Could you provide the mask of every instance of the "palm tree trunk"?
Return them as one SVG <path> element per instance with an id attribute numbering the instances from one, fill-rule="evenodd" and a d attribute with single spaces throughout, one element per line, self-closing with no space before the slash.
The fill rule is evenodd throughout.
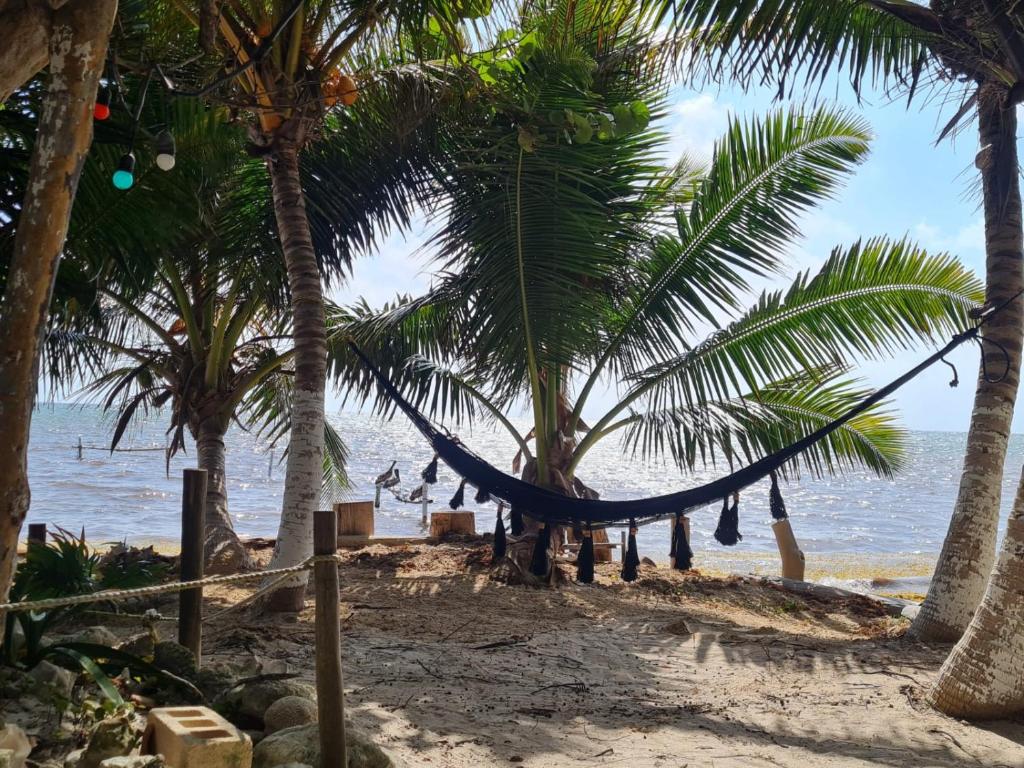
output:
<path id="1" fill-rule="evenodd" d="M 1002 718 L 1024 710 L 1024 665 L 1020 662 L 1024 655 L 1024 473 L 1022 476 L 1000 554 L 982 601 L 967 630 L 941 668 L 938 679 L 929 694 L 929 702 L 942 712 L 958 718 L 979 719 Z"/>
<path id="2" fill-rule="evenodd" d="M 288 273 L 293 320 L 295 374 L 291 415 L 291 425 L 282 514 L 271 567 L 283 567 L 296 564 L 312 555 L 312 525 L 323 477 L 324 420 L 327 352 L 324 304 L 319 270 L 312 243 L 299 173 L 297 143 L 281 137 L 269 162 L 275 213 Z M 306 580 L 304 574 L 276 593 L 270 604 L 272 610 L 301 610 Z"/>
<path id="3" fill-rule="evenodd" d="M 985 325 L 984 336 L 1005 348 L 1012 364 L 1003 379 L 994 383 L 979 376 L 958 496 L 930 589 L 909 634 L 922 640 L 953 642 L 960 638 L 980 602 L 995 556 L 997 528 L 999 518 L 1003 470 L 1018 386 L 1022 343 L 1022 301 L 1017 300 Z M 1006 105 L 1006 90 L 985 84 L 979 90 L 980 163 L 984 200 L 986 253 L 986 303 L 991 307 L 1012 299 L 1024 286 L 1021 203 L 1016 142 L 1016 107 Z M 990 375 L 998 377 L 1006 367 L 1003 355 L 994 345 L 986 344 L 983 351 Z"/>
<path id="4" fill-rule="evenodd" d="M 81 170 L 92 136 L 91 108 L 94 101 L 117 5 L 116 0 L 97 0 L 93 2 L 72 2 L 53 12 L 49 48 L 49 83 L 39 119 L 24 202 L 17 225 L 14 248 L 0 309 L 0 449 L 0 603 L 6 600 L 16 559 L 17 539 L 29 506 L 30 494 L 27 473 L 27 449 L 37 384 L 40 349 L 45 331 L 53 286 Z"/>
<path id="5" fill-rule="evenodd" d="M 208 478 L 206 500 L 205 531 L 205 571 L 210 574 L 234 573 L 251 567 L 253 561 L 235 532 L 228 511 L 228 500 L 226 486 L 226 455 L 224 439 L 226 425 L 218 418 L 207 418 L 200 423 L 196 441 L 199 469 L 206 469 Z"/>
<path id="6" fill-rule="evenodd" d="M 4 56 L 0 58 L 0 104 L 6 101 L 14 90 L 22 86 L 46 65 L 50 27 L 50 13 L 41 3 L 24 3 L 14 7 L 8 7 L 0 13 L 0 28 L 4 33 Z"/>

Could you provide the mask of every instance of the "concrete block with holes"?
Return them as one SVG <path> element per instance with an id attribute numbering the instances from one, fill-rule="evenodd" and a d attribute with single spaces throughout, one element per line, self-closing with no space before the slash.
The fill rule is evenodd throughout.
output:
<path id="1" fill-rule="evenodd" d="M 252 744 L 248 736 L 211 709 L 199 706 L 187 707 L 154 708 L 149 714 L 141 748 L 142 754 L 161 754 L 168 768 L 252 768 Z"/>

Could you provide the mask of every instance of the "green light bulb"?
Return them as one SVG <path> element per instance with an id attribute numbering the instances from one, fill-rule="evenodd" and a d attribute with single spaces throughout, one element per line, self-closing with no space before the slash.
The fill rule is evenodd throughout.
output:
<path id="1" fill-rule="evenodd" d="M 127 190 L 131 188 L 134 182 L 134 178 L 131 172 L 122 170 L 118 170 L 113 174 L 112 181 L 114 186 L 120 190 Z"/>
<path id="2" fill-rule="evenodd" d="M 134 185 L 134 171 L 135 159 L 133 153 L 127 153 L 120 158 L 117 168 L 113 174 L 112 178 L 112 182 L 115 187 L 120 190 L 128 190 Z"/>

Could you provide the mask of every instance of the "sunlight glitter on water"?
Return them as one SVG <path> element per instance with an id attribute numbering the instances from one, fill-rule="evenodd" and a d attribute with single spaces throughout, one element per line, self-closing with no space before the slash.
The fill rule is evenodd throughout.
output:
<path id="1" fill-rule="evenodd" d="M 909 434 L 907 469 L 894 479 L 881 479 L 862 469 L 838 477 L 817 479 L 805 475 L 783 487 L 794 530 L 812 568 L 816 557 L 847 573 L 840 553 L 849 553 L 849 560 L 869 558 L 876 572 L 890 555 L 921 556 L 921 562 L 905 563 L 902 575 L 927 575 L 944 536 L 955 493 L 965 436 L 959 433 L 918 432 Z M 172 459 L 168 478 L 162 452 L 122 453 L 88 450 L 79 462 L 75 446 L 80 434 L 85 445 L 108 446 L 112 423 L 95 408 L 56 405 L 43 407 L 35 414 L 30 454 L 30 471 L 33 499 L 29 520 L 85 530 L 92 540 L 176 541 L 180 532 L 180 473 L 196 461 L 193 449 Z M 428 445 L 402 417 L 383 423 L 364 414 L 342 413 L 330 417 L 350 447 L 351 498 L 373 498 L 372 479 L 397 459 L 406 494 L 418 483 L 419 473 L 432 456 Z M 237 428 L 228 434 L 229 507 L 240 535 L 269 537 L 276 534 L 284 471 L 281 445 L 270 455 L 268 446 Z M 646 463 L 624 458 L 616 441 L 607 441 L 591 450 L 578 474 L 607 499 L 627 499 L 668 493 L 713 479 L 727 470 L 706 469 L 688 475 L 662 463 Z M 751 559 L 745 568 L 740 561 L 732 570 L 775 572 L 777 564 L 767 505 L 767 481 L 744 491 L 740 506 L 742 542 L 732 551 L 719 546 L 711 537 L 717 522 L 718 505 L 691 514 L 693 547 L 708 565 Z M 419 504 L 401 503 L 385 493 L 375 521 L 378 535 L 421 535 Z M 459 432 L 464 441 L 499 468 L 508 470 L 516 448 L 505 433 L 482 427 Z M 669 523 L 665 521 L 642 527 L 639 536 L 640 553 L 661 562 L 668 558 Z M 164 445 L 166 422 L 152 413 L 146 422 L 124 439 L 124 446 L 157 447 Z M 1024 436 L 1012 437 L 1003 496 L 1004 515 L 1013 497 L 1016 471 L 1024 459 Z M 456 476 L 442 464 L 431 508 L 445 507 L 457 485 Z M 493 529 L 494 504 L 476 509 L 478 531 Z M 467 493 L 468 509 L 476 507 Z"/>

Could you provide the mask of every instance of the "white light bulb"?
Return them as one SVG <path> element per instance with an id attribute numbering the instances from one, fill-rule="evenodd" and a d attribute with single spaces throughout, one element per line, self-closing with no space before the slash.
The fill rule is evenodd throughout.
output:
<path id="1" fill-rule="evenodd" d="M 161 153 L 156 156 L 156 163 L 159 168 L 164 171 L 169 171 L 173 169 L 175 165 L 175 154 L 167 154 Z"/>

